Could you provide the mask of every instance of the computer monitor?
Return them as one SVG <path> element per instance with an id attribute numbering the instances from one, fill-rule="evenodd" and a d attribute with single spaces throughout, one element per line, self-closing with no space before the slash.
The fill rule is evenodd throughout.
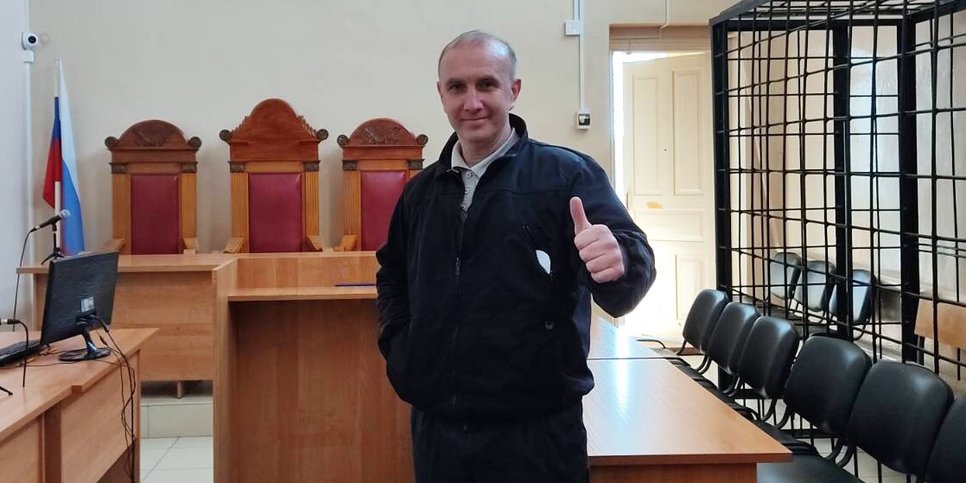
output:
<path id="1" fill-rule="evenodd" d="M 78 255 L 54 260 L 50 262 L 43 317 L 41 343 L 48 344 L 79 335 L 84 336 L 86 349 L 66 352 L 60 355 L 61 360 L 83 360 L 104 357 L 111 353 L 109 348 L 97 348 L 90 336 L 90 330 L 110 324 L 112 314 L 118 262 L 118 252 L 107 252 Z"/>

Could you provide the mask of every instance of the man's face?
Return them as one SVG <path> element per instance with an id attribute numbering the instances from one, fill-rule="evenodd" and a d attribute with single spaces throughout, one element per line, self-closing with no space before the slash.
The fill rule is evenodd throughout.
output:
<path id="1" fill-rule="evenodd" d="M 509 122 L 509 111 L 518 96 L 521 84 L 519 79 L 512 78 L 510 61 L 499 48 L 486 44 L 464 44 L 447 52 L 440 62 L 437 86 L 444 110 L 462 145 L 482 147 L 494 147 L 501 141 Z"/>

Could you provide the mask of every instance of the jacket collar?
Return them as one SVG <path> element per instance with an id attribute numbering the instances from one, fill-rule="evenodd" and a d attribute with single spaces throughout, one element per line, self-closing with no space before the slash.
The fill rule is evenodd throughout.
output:
<path id="1" fill-rule="evenodd" d="M 515 131 L 519 138 L 516 144 L 503 156 L 494 161 L 494 166 L 501 159 L 510 158 L 515 157 L 523 147 L 529 140 L 527 129 L 525 122 L 522 118 L 511 113 L 509 116 L 510 127 Z M 448 172 L 452 169 L 451 162 L 452 156 L 452 152 L 458 140 L 455 131 L 450 137 L 443 149 L 438 160 L 434 163 L 435 169 L 435 173 L 434 177 L 437 178 Z"/>

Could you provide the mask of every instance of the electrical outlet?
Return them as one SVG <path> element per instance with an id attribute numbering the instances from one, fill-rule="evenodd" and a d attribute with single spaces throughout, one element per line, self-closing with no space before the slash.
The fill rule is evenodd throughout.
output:
<path id="1" fill-rule="evenodd" d="M 591 125 L 591 115 L 589 110 L 579 110 L 576 115 L 576 125 L 577 129 L 589 129 Z"/>

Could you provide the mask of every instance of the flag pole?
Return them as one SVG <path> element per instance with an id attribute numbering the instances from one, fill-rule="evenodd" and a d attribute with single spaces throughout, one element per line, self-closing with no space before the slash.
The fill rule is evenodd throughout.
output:
<path id="1" fill-rule="evenodd" d="M 52 216 L 60 213 L 62 209 L 62 192 L 61 181 L 55 181 L 54 186 L 54 204 Z M 57 57 L 56 61 L 57 67 L 57 71 L 55 74 L 55 95 L 58 100 L 61 98 L 61 86 L 60 81 L 63 69 L 61 59 Z M 61 239 L 63 230 L 54 230 L 54 239 L 55 247 L 63 249 L 63 245 Z M 62 156 L 59 157 L 62 161 Z"/>

